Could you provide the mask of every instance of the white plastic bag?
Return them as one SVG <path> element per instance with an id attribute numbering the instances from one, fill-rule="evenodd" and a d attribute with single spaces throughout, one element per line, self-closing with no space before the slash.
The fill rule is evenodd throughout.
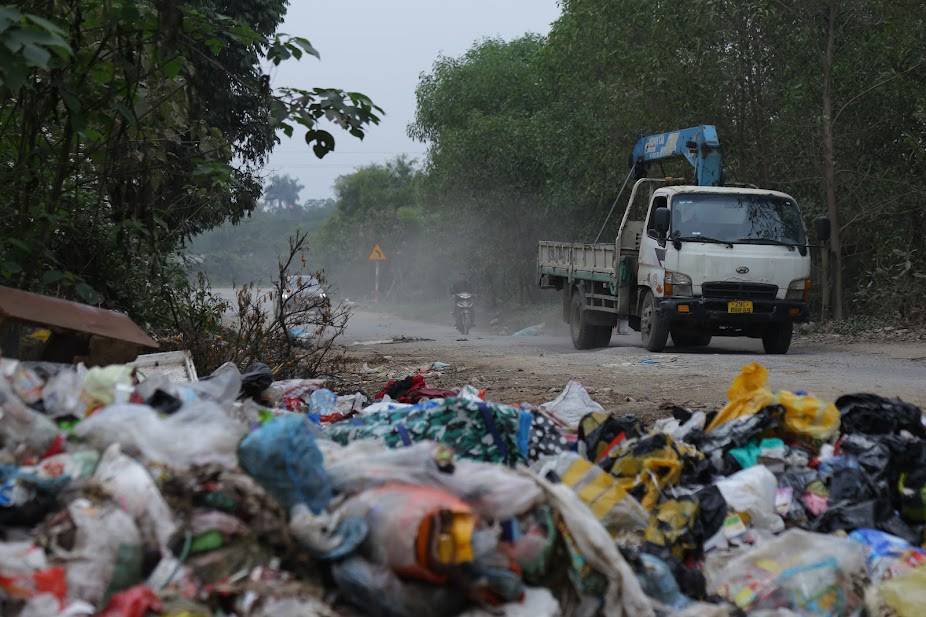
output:
<path id="1" fill-rule="evenodd" d="M 164 548 L 177 528 L 173 515 L 148 471 L 144 466 L 122 453 L 119 444 L 111 445 L 103 454 L 94 476 L 104 490 L 128 513 L 133 517 L 146 543 Z"/>
<path id="2" fill-rule="evenodd" d="M 695 411 L 685 423 L 681 423 L 676 419 L 671 417 L 655 420 L 653 431 L 665 433 L 672 437 L 676 441 L 684 441 L 684 438 L 692 431 L 696 429 L 703 429 L 706 423 L 706 414 L 702 411 Z"/>
<path id="3" fill-rule="evenodd" d="M 145 463 L 158 463 L 179 470 L 185 470 L 194 464 L 215 462 L 233 469 L 237 464 L 237 445 L 246 432 L 246 426 L 232 419 L 217 403 L 203 401 L 185 406 L 169 417 L 161 418 L 153 408 L 142 405 L 112 405 L 101 410 L 76 426 L 73 435 L 87 440 L 102 450 L 114 443 L 119 443 L 125 452 L 139 455 Z"/>
<path id="4" fill-rule="evenodd" d="M 85 499 L 77 499 L 70 504 L 67 510 L 75 529 L 74 547 L 69 552 L 56 546 L 52 551 L 53 557 L 65 564 L 69 597 L 82 600 L 99 606 L 115 574 L 125 576 L 130 564 L 137 564 L 140 573 L 142 544 L 139 532 L 132 518 L 124 511 L 112 504 L 95 505 Z"/>
<path id="5" fill-rule="evenodd" d="M 37 458 L 44 454 L 60 432 L 55 424 L 47 417 L 26 406 L 13 391 L 5 378 L 0 377 L 0 446 L 11 454 L 16 461 L 24 461 L 30 458 Z"/>
<path id="6" fill-rule="evenodd" d="M 762 465 L 756 465 L 717 482 L 717 486 L 730 508 L 737 512 L 744 512 L 749 515 L 753 526 L 758 529 L 765 530 L 775 533 L 784 530 L 784 523 L 776 508 L 777 481 L 773 473 Z"/>
<path id="7" fill-rule="evenodd" d="M 562 617 L 562 612 L 558 601 L 546 587 L 526 587 L 524 591 L 524 598 L 519 602 L 506 603 L 494 609 L 490 612 L 486 609 L 478 608 L 472 609 L 460 614 L 458 617 Z"/>
<path id="8" fill-rule="evenodd" d="M 542 501 L 542 492 L 533 481 L 503 466 L 468 460 L 453 460 L 453 472 L 441 471 L 436 462 L 438 444 L 426 441 L 417 443 L 408 448 L 390 449 L 377 442 L 366 440 L 355 441 L 343 447 L 321 440 L 317 442 L 325 458 L 325 467 L 337 493 L 351 495 L 391 482 L 425 485 L 444 490 L 465 502 L 481 517 L 492 520 L 505 520 L 528 510 Z"/>
<path id="9" fill-rule="evenodd" d="M 750 613 L 759 609 L 789 609 L 805 615 L 842 615 L 860 604 L 853 591 L 855 580 L 864 578 L 866 550 L 861 544 L 847 538 L 810 532 L 793 528 L 755 548 L 743 551 L 728 559 L 720 569 L 705 568 L 708 593 L 716 592 Z"/>
<path id="10" fill-rule="evenodd" d="M 541 404 L 540 409 L 553 417 L 571 429 L 576 430 L 582 417 L 589 413 L 605 411 L 601 405 L 592 400 L 586 389 L 575 379 L 569 381 L 558 397 L 553 401 Z"/>
<path id="11" fill-rule="evenodd" d="M 82 398 L 82 388 L 86 372 L 82 364 L 75 369 L 65 368 L 55 375 L 49 378 L 42 391 L 42 398 L 46 415 L 52 418 L 56 418 L 70 415 L 81 418 L 85 415 L 87 407 Z"/>
<path id="12" fill-rule="evenodd" d="M 412 405 L 410 404 L 396 402 L 387 395 L 386 395 L 381 399 L 367 406 L 362 409 L 362 414 L 369 414 L 384 411 L 392 411 L 412 407 Z"/>

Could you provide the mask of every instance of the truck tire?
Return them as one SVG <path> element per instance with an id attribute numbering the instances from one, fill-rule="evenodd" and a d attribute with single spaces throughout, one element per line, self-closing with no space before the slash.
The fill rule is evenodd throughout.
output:
<path id="1" fill-rule="evenodd" d="M 793 333 L 793 322 L 781 322 L 772 324 L 768 326 L 762 336 L 763 345 L 764 349 L 767 354 L 786 354 L 790 346 Z"/>
<path id="2" fill-rule="evenodd" d="M 582 291 L 576 291 L 572 296 L 571 303 L 570 320 L 569 320 L 572 339 L 575 348 L 582 350 L 600 347 L 606 347 L 610 341 L 612 330 L 609 326 L 599 326 L 589 323 L 585 316 L 583 297 Z"/>
<path id="3" fill-rule="evenodd" d="M 679 347 L 704 347 L 709 345 L 712 339 L 712 335 L 706 334 L 678 333 L 673 331 L 671 334 L 674 346 Z"/>
<path id="4" fill-rule="evenodd" d="M 661 351 L 665 348 L 669 334 L 669 324 L 664 320 L 659 318 L 656 307 L 656 301 L 651 291 L 646 290 L 641 311 L 641 334 L 644 346 L 647 350 L 657 352 Z"/>

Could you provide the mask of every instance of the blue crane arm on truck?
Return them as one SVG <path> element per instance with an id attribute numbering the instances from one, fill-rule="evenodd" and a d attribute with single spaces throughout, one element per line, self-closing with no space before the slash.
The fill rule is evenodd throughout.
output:
<path id="1" fill-rule="evenodd" d="M 701 125 L 695 127 L 659 134 L 643 136 L 639 139 L 631 154 L 631 165 L 637 180 L 646 176 L 646 167 L 648 163 L 676 158 L 685 158 L 694 169 L 697 186 L 721 186 L 724 180 L 723 175 L 722 154 L 716 127 L 712 125 Z"/>
<path id="2" fill-rule="evenodd" d="M 631 327 L 641 333 L 643 345 L 650 351 L 662 351 L 670 335 L 676 347 L 705 347 L 716 336 L 743 336 L 761 339 L 766 353 L 787 353 L 794 323 L 809 318 L 810 265 L 806 229 L 794 198 L 776 191 L 725 186 L 722 151 L 715 126 L 704 125 L 640 138 L 632 151 L 626 185 L 632 175 L 637 177 L 623 215 L 615 243 L 578 244 L 541 241 L 538 246 L 538 280 L 541 286 L 563 291 L 563 318 L 569 323 L 574 345 L 578 350 L 606 346 L 619 319 L 627 319 Z M 645 178 L 649 167 L 656 162 L 683 157 L 693 167 L 696 183 L 667 178 Z M 822 242 L 828 237 L 828 221 L 820 218 L 816 233 Z M 623 186 L 606 221 L 619 202 Z"/>

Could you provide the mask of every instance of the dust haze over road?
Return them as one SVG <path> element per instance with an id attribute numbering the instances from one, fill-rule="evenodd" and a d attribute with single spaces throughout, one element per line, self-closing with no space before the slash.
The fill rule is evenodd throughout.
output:
<path id="1" fill-rule="evenodd" d="M 563 387 L 568 379 L 576 376 L 606 409 L 656 417 L 666 414 L 658 406 L 669 403 L 711 407 L 723 405 L 730 382 L 745 364 L 758 361 L 770 371 L 769 385 L 772 389 L 807 390 L 830 401 L 842 394 L 864 391 L 901 398 L 926 408 L 926 346 L 922 343 L 884 344 L 821 344 L 796 338 L 788 355 L 765 355 L 759 339 L 715 338 L 710 347 L 697 353 L 668 346 L 663 353 L 651 353 L 640 345 L 640 334 L 614 335 L 608 348 L 590 351 L 575 351 L 565 327 L 556 327 L 553 334 L 531 337 L 500 336 L 478 327 L 467 337 L 461 337 L 450 324 L 449 313 L 447 325 L 411 321 L 366 310 L 354 310 L 345 339 L 352 356 L 380 372 L 369 380 L 372 386 L 388 377 L 428 367 L 434 361 L 448 362 L 457 368 L 457 374 L 442 376 L 442 386 L 463 385 L 466 381 L 488 389 L 490 398 L 511 403 L 525 401 L 537 404 L 555 397 L 555 389 Z M 354 344 L 403 337 L 433 340 L 368 345 Z"/>
<path id="2" fill-rule="evenodd" d="M 438 361 L 451 363 L 456 369 L 440 377 L 436 385 L 453 388 L 468 383 L 488 390 L 490 399 L 511 403 L 528 402 L 536 404 L 552 399 L 570 378 L 577 377 L 606 409 L 652 417 L 664 416 L 659 405 L 675 404 L 713 408 L 723 405 L 729 384 L 745 363 L 758 362 L 768 369 L 771 389 L 806 390 L 831 401 L 846 393 L 865 392 L 900 398 L 926 408 L 926 343 L 821 343 L 796 336 L 788 355 L 765 355 L 760 339 L 714 337 L 711 347 L 696 352 L 668 347 L 661 353 L 652 353 L 642 347 L 639 333 L 612 336 L 609 348 L 587 351 L 574 350 L 565 324 L 549 323 L 545 335 L 520 337 L 494 334 L 481 323 L 465 338 L 452 327 L 449 301 L 445 324 L 417 321 L 377 312 L 368 306 L 354 307 L 342 342 L 358 366 L 366 362 L 370 370 L 360 383 L 368 393 L 378 391 L 388 378 L 403 377 Z M 401 338 L 426 340 L 391 343 L 368 343 Z M 226 299 L 233 298 L 231 289 L 215 290 Z"/>

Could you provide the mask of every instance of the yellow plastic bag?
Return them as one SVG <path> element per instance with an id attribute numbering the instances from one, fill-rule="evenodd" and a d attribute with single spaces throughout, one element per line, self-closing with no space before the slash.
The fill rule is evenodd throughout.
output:
<path id="1" fill-rule="evenodd" d="M 840 424 L 840 413 L 834 404 L 825 402 L 815 397 L 807 395 L 799 395 L 786 391 L 781 391 L 776 394 L 777 403 L 785 407 L 784 424 L 789 432 L 821 440 L 828 439 L 838 431 Z"/>
<path id="2" fill-rule="evenodd" d="M 755 414 L 764 407 L 774 403 L 775 397 L 766 386 L 768 372 L 764 367 L 754 362 L 742 367 L 741 372 L 734 380 L 727 394 L 729 402 L 717 415 L 707 428 L 707 432 L 729 421 L 742 417 Z"/>
<path id="3" fill-rule="evenodd" d="M 921 566 L 908 573 L 898 577 L 890 579 L 880 585 L 878 592 L 882 599 L 895 613 L 899 617 L 918 617 L 922 615 L 926 604 L 926 567 Z"/>
<path id="4" fill-rule="evenodd" d="M 828 439 L 838 431 L 840 423 L 840 413 L 832 403 L 827 403 L 813 396 L 796 394 L 783 390 L 773 394 L 767 387 L 768 371 L 758 363 L 751 363 L 742 367 L 741 373 L 735 378 L 728 392 L 728 403 L 717 415 L 708 427 L 707 432 L 729 421 L 754 414 L 766 406 L 780 404 L 785 408 L 783 423 L 787 432 L 822 440 Z"/>

